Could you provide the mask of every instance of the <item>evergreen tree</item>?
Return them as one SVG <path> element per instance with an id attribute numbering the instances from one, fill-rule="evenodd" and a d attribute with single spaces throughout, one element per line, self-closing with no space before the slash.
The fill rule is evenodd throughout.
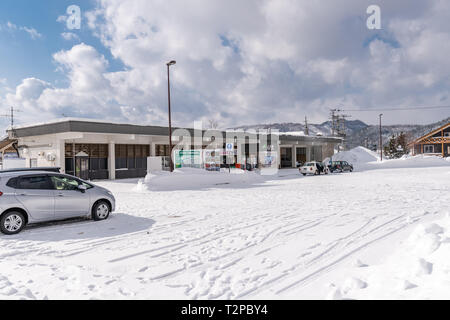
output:
<path id="1" fill-rule="evenodd" d="M 386 155 L 390 158 L 399 158 L 406 154 L 407 154 L 407 139 L 406 135 L 402 132 L 400 134 L 396 135 L 392 135 L 387 146 L 385 146 L 384 150 Z"/>

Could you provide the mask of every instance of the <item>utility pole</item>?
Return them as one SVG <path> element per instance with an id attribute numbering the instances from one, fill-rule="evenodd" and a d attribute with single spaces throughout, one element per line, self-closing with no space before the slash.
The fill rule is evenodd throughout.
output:
<path id="1" fill-rule="evenodd" d="M 307 116 L 305 116 L 305 135 L 308 136 L 309 136 L 309 130 Z"/>
<path id="2" fill-rule="evenodd" d="M 172 135 L 171 116 L 171 105 L 170 86 L 170 66 L 175 65 L 176 61 L 175 62 L 174 60 L 167 63 L 167 67 L 168 85 L 168 103 L 169 123 L 169 146 L 170 166 L 170 172 L 174 172 L 174 165 L 172 157 Z"/>
<path id="3" fill-rule="evenodd" d="M 352 116 L 344 114 L 343 115 L 344 110 L 338 109 L 331 109 L 330 112 L 330 116 L 332 123 L 332 136 L 337 136 L 342 138 L 342 148 L 344 149 L 345 147 L 347 134 L 346 131 L 346 118 L 350 118 Z"/>
<path id="4" fill-rule="evenodd" d="M 380 141 L 379 139 L 380 151 L 380 155 L 381 163 L 383 160 L 383 154 L 382 137 L 382 118 L 383 114 L 380 114 L 379 117 L 380 124 L 379 131 L 379 137 Z"/>
<path id="5" fill-rule="evenodd" d="M 330 116 L 332 123 L 332 136 L 336 136 L 335 135 L 337 129 L 336 122 L 336 112 L 339 110 L 335 109 L 331 109 L 330 112 Z"/>

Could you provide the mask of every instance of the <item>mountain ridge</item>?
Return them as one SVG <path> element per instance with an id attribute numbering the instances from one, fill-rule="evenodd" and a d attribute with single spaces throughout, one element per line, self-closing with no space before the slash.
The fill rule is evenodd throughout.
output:
<path id="1" fill-rule="evenodd" d="M 379 145 L 379 125 L 369 125 L 360 120 L 345 120 L 346 131 L 347 135 L 346 142 L 346 148 L 349 149 L 359 146 L 363 146 L 374 149 Z M 392 135 L 398 134 L 402 132 L 406 133 L 410 142 L 417 138 L 450 122 L 450 117 L 433 123 L 422 125 L 416 125 L 412 124 L 406 125 L 390 125 L 382 126 L 382 133 L 383 145 L 387 143 Z M 283 133 L 294 132 L 305 132 L 305 123 L 285 122 L 287 123 L 258 124 L 254 125 L 247 125 L 231 128 L 237 130 L 276 129 Z M 308 124 L 309 134 L 311 136 L 321 135 L 328 136 L 332 136 L 332 125 L 331 121 L 326 121 L 320 124 Z"/>

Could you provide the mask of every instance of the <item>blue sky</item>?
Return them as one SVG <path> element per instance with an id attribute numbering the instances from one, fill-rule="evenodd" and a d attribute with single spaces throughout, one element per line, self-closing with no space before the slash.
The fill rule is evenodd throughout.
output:
<path id="1" fill-rule="evenodd" d="M 64 22 L 57 22 L 58 17 L 66 14 L 67 7 L 74 4 L 73 0 L 52 0 L 40 1 L 18 0 L 1 0 L 0 5 L 0 24 L 4 29 L 8 22 L 17 26 L 33 28 L 43 36 L 34 40 L 27 32 L 16 30 L 8 30 L 0 32 L 0 78 L 7 78 L 9 86 L 17 86 L 24 78 L 35 77 L 54 84 L 64 84 L 65 79 L 64 75 L 57 71 L 51 56 L 57 51 L 70 49 L 74 45 L 74 41 L 69 41 L 62 38 L 61 33 L 69 31 Z M 92 30 L 89 30 L 86 23 L 81 23 L 81 30 L 69 30 L 79 36 L 80 40 L 97 48 L 109 61 L 110 70 L 119 70 L 122 66 L 119 60 L 112 58 L 109 50 L 105 49 L 97 37 L 93 36 Z M 78 0 L 74 2 L 80 7 L 83 13 L 93 9 L 96 1 L 88 0 Z"/>
<path id="2" fill-rule="evenodd" d="M 153 0 L 49 0 L 43 1 L 1 0 L 0 8 L 0 115 L 12 105 L 23 111 L 18 119 L 22 124 L 59 118 L 62 114 L 130 123 L 162 125 L 167 123 L 167 84 L 165 62 L 174 59 L 179 62 L 172 68 L 173 118 L 175 125 L 192 126 L 194 121 L 216 120 L 222 128 L 255 123 L 302 122 L 306 115 L 312 124 L 327 121 L 330 108 L 358 109 L 369 112 L 354 112 L 352 117 L 375 125 L 379 115 L 375 110 L 385 107 L 398 107 L 450 105 L 450 23 L 450 3 L 437 0 L 379 0 L 383 30 L 369 30 L 366 25 L 367 7 L 372 4 L 371 0 L 316 1 L 302 0 L 234 0 L 222 1 L 198 0 L 192 4 L 182 0 L 159 1 Z M 450 109 L 435 109 L 431 111 L 386 112 L 385 124 L 399 124 L 429 123 L 450 116 Z M 74 4 L 82 8 L 81 30 L 67 30 L 65 22 L 57 22 L 58 17 L 66 14 L 67 7 Z M 76 36 L 69 40 L 63 38 L 62 33 L 73 32 Z M 7 119 L 0 119 L 0 124 L 7 125 Z"/>

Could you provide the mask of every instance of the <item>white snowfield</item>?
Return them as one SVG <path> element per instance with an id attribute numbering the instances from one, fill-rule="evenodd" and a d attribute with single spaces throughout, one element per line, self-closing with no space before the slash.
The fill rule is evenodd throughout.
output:
<path id="1" fill-rule="evenodd" d="M 450 162 L 437 158 L 414 157 L 407 159 L 360 164 L 370 169 L 350 173 L 303 177 L 295 170 L 281 170 L 277 176 L 260 176 L 254 173 L 211 173 L 195 170 L 182 170 L 172 174 L 153 174 L 142 180 L 106 181 L 99 184 L 110 189 L 117 197 L 117 212 L 104 222 L 75 221 L 32 227 L 13 237 L 0 236 L 0 299 L 411 299 L 450 299 Z M 373 155 L 367 150 L 359 148 L 346 154 L 359 159 Z"/>

